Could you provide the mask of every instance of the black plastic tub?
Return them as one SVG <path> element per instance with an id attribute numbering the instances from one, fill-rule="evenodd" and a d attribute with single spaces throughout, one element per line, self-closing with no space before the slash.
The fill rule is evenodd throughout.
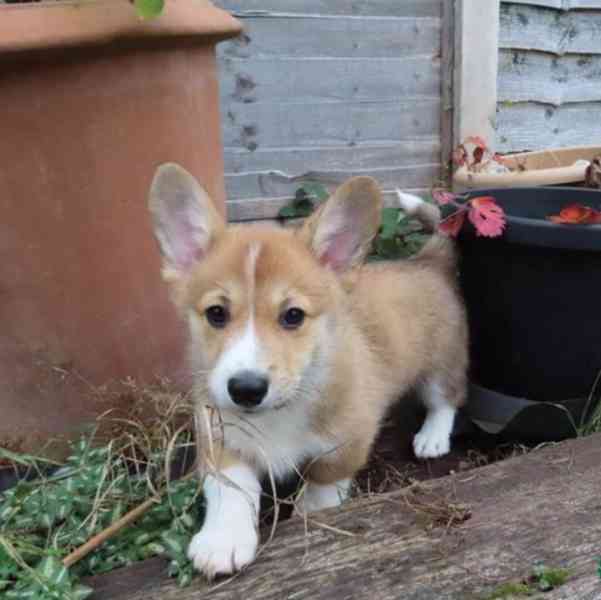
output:
<path id="1" fill-rule="evenodd" d="M 466 225 L 459 237 L 461 283 L 467 306 L 471 332 L 471 380 L 483 388 L 511 396 L 546 402 L 558 402 L 588 396 L 601 367 L 601 225 L 561 225 L 550 222 L 545 217 L 557 213 L 568 204 L 577 203 L 601 210 L 601 192 L 578 188 L 541 187 L 476 190 L 470 196 L 493 196 L 507 214 L 507 228 L 501 238 L 477 237 L 471 225 Z"/>

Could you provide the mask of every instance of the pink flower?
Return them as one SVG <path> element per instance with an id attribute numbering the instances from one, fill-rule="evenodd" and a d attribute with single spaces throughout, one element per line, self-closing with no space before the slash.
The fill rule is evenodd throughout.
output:
<path id="1" fill-rule="evenodd" d="M 436 201 L 438 205 L 443 205 L 456 202 L 457 195 L 440 189 L 436 189 L 432 191 L 432 198 Z"/>
<path id="2" fill-rule="evenodd" d="M 469 203 L 470 206 L 468 214 L 468 218 L 472 222 L 476 229 L 477 235 L 488 237 L 495 237 L 501 235 L 506 224 L 505 214 L 502 208 L 495 202 L 494 198 L 489 197 L 479 197 L 471 199 Z"/>

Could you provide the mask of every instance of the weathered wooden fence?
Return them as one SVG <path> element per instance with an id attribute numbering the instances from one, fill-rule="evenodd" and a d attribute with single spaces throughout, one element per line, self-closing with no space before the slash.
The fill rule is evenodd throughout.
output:
<path id="1" fill-rule="evenodd" d="M 500 16 L 497 129 L 497 148 L 502 151 L 514 151 L 585 144 L 601 143 L 601 0 L 514 0 L 510 2 L 502 2 Z"/>
<path id="2" fill-rule="evenodd" d="M 366 0 L 362 2 L 325 0 L 216 0 L 242 20 L 247 30 L 241 38 L 220 45 L 221 99 L 229 215 L 232 220 L 272 219 L 292 195 L 303 175 L 333 185 L 354 174 L 373 174 L 388 192 L 396 187 L 424 192 L 443 176 L 452 146 L 468 135 L 481 135 L 500 152 L 601 143 L 601 0 Z"/>
<path id="3" fill-rule="evenodd" d="M 221 98 L 226 178 L 230 219 L 238 220 L 273 218 L 297 188 L 299 176 L 307 175 L 333 185 L 356 173 L 376 176 L 384 188 L 427 189 L 441 176 L 441 130 L 444 112 L 441 102 L 444 25 L 442 0 L 365 0 L 361 2 L 321 0 L 217 0 L 218 4 L 241 19 L 247 29 L 241 38 L 220 44 Z"/>

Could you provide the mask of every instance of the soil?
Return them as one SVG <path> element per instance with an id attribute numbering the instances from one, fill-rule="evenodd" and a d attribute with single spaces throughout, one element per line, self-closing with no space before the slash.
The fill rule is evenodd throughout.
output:
<path id="1" fill-rule="evenodd" d="M 498 437 L 482 433 L 474 433 L 461 435 L 453 439 L 451 451 L 445 456 L 434 459 L 419 460 L 414 457 L 410 442 L 399 437 L 397 427 L 390 422 L 382 431 L 376 443 L 369 464 L 358 474 L 357 481 L 358 489 L 366 493 L 385 493 L 410 484 L 415 481 L 425 481 L 487 465 L 528 451 L 528 447 L 516 443 L 501 441 Z"/>

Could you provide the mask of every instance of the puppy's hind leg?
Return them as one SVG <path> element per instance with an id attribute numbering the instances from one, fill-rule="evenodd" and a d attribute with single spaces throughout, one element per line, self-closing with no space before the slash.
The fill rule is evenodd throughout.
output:
<path id="1" fill-rule="evenodd" d="M 465 385 L 453 386 L 445 378 L 433 376 L 422 385 L 421 395 L 427 410 L 426 418 L 420 430 L 414 437 L 413 444 L 415 455 L 419 458 L 433 458 L 447 454 L 450 450 L 450 440 L 457 408 L 462 404 L 465 393 Z"/>

